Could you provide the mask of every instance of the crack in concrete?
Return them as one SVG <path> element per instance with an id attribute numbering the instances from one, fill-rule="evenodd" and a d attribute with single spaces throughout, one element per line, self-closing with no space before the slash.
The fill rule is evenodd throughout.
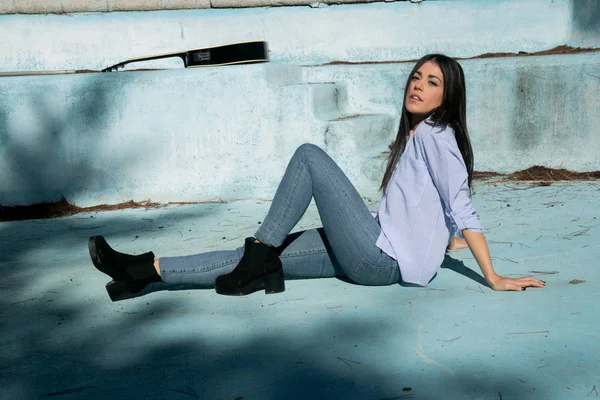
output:
<path id="1" fill-rule="evenodd" d="M 430 358 L 423 352 L 423 325 L 419 323 L 418 328 L 418 338 L 417 343 L 418 351 L 417 355 L 424 360 L 427 365 L 432 364 L 436 365 L 452 376 L 455 374 L 449 368 L 442 364 L 437 361 Z"/>

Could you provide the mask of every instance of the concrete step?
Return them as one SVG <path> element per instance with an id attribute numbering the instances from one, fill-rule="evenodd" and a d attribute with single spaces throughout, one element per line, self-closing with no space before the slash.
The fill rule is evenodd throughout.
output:
<path id="1" fill-rule="evenodd" d="M 343 115 L 344 103 L 342 96 L 342 91 L 339 84 L 328 82 L 330 83 L 305 83 L 294 85 L 282 86 L 279 90 L 280 110 L 289 117 L 300 116 L 305 118 L 307 114 L 311 114 L 319 120 L 325 121 L 341 117 Z"/>
<path id="2" fill-rule="evenodd" d="M 350 110 L 363 114 L 380 113 L 398 114 L 403 104 L 403 96 L 406 79 L 412 68 L 414 63 L 408 63 L 349 65 L 336 65 L 324 67 L 303 67 L 302 70 L 304 82 L 339 82 L 340 94 L 344 100 L 347 115 L 353 114 Z"/>
<path id="3" fill-rule="evenodd" d="M 325 136 L 325 149 L 338 164 L 358 190 L 364 196 L 376 196 L 378 188 L 382 178 L 389 149 L 389 144 L 395 139 L 398 123 L 398 118 L 385 114 L 372 114 L 370 115 L 357 115 L 347 116 L 328 121 L 326 125 Z"/>
<path id="4" fill-rule="evenodd" d="M 475 157 L 475 169 L 508 173 L 535 165 L 542 165 L 553 168 L 564 168 L 576 171 L 592 171 L 600 169 L 600 160 L 597 155 L 600 144 L 600 121 L 598 93 L 600 85 L 600 51 L 577 54 L 561 54 L 541 56 L 511 57 L 465 60 L 460 61 L 464 70 L 467 88 L 467 119 Z M 403 103 L 404 87 L 413 63 L 342 65 L 303 68 L 303 79 L 308 82 L 322 82 L 326 81 L 343 82 L 345 110 L 355 110 L 362 114 L 378 114 L 399 115 Z"/>
<path id="5" fill-rule="evenodd" d="M 297 146 L 305 142 L 323 144 L 322 123 L 314 124 L 315 118 L 310 111 L 313 101 L 308 98 L 314 92 L 326 112 L 335 110 L 335 99 L 333 87 L 319 85 L 301 86 L 297 67 L 255 64 L 218 68 L 34 76 L 0 78 L 0 91 L 6 95 L 0 105 L 0 197 L 0 205 L 21 205 L 58 200 L 62 195 L 71 203 L 81 206 L 147 199 L 161 202 L 176 201 L 209 201 L 272 196 L 287 162 Z M 278 90 L 289 85 L 301 89 L 295 95 L 306 98 L 305 105 L 288 111 L 293 103 L 279 104 Z M 282 114 L 292 118 L 280 120 Z"/>
<path id="6" fill-rule="evenodd" d="M 290 157 L 299 144 L 310 142 L 324 147 L 337 158 L 368 194 L 380 178 L 382 155 L 395 135 L 406 72 L 400 71 L 397 64 L 366 66 L 335 65 L 311 70 L 309 75 L 297 66 L 258 64 L 217 68 L 15 77 L 0 78 L 0 90 L 4 95 L 0 105 L 0 203 L 10 205 L 59 200 L 61 194 L 73 203 L 82 206 L 150 198 L 155 201 L 209 201 L 272 196 Z M 536 165 L 580 171 L 600 170 L 598 151 L 600 147 L 598 96 L 600 52 L 538 57 L 514 57 L 461 61 L 467 78 L 468 118 L 477 169 L 510 172 Z"/>

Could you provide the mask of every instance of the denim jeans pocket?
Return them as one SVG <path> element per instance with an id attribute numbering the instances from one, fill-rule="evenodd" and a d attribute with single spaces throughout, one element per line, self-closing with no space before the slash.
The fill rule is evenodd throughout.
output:
<path id="1" fill-rule="evenodd" d="M 352 274 L 348 277 L 355 282 L 364 285 L 378 286 L 381 285 L 388 285 L 394 283 L 395 270 L 398 268 L 395 264 L 388 266 L 381 267 L 381 266 L 374 265 L 366 261 L 360 262 L 352 268 Z"/>

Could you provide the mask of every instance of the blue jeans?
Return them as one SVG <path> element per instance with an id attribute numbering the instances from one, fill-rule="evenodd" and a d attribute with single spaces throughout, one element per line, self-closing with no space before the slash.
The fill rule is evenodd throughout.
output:
<path id="1" fill-rule="evenodd" d="M 375 245 L 381 231 L 378 221 L 373 217 L 355 188 L 334 161 L 319 147 L 305 143 L 298 148 L 289 163 L 266 217 L 255 235 L 259 241 L 278 248 L 286 279 L 299 279 L 337 277 L 346 277 L 361 285 L 387 285 L 399 282 L 401 278 L 397 262 Z M 201 287 L 213 287 L 217 276 L 231 272 L 239 262 L 243 253 L 243 248 L 229 251 L 216 251 L 189 256 L 160 258 L 161 279 L 168 284 L 189 284 Z M 289 234 L 306 211 L 313 197 L 322 222 L 322 228 Z"/>

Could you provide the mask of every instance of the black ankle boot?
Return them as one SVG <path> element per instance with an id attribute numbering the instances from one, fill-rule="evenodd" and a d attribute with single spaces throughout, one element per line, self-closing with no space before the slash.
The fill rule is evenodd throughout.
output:
<path id="1" fill-rule="evenodd" d="M 246 238 L 245 243 L 244 255 L 236 267 L 231 273 L 216 277 L 216 292 L 220 294 L 229 295 L 246 295 L 256 291 L 264 289 L 266 294 L 283 292 L 285 288 L 284 276 L 281 262 L 274 248 L 261 243 L 255 243 L 255 238 Z"/>
<path id="2" fill-rule="evenodd" d="M 93 236 L 88 239 L 88 247 L 91 259 L 97 269 L 114 279 L 106 285 L 106 289 L 112 301 L 122 300 L 128 298 L 144 289 L 148 284 L 161 281 L 160 277 L 154 267 L 154 254 L 150 252 L 139 255 L 130 255 L 118 252 L 112 249 L 102 236 Z"/>

